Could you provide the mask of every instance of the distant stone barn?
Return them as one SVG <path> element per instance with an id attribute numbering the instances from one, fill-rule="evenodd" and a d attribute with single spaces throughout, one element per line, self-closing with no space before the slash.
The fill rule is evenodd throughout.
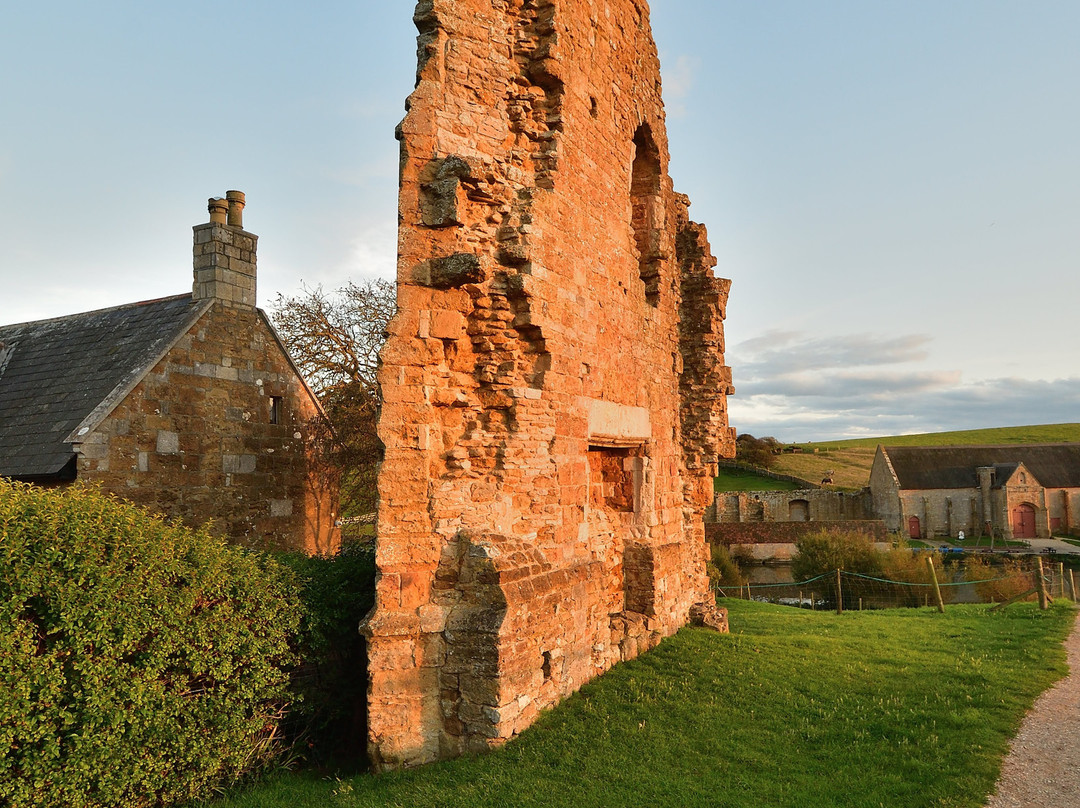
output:
<path id="1" fill-rule="evenodd" d="M 1055 533 L 1073 533 L 1080 529 L 1080 443 L 988 446 L 918 447 L 879 447 L 871 470 L 870 485 L 874 512 L 890 529 L 915 539 L 939 536 L 956 537 L 961 530 L 967 535 L 995 535 L 1010 539 L 1047 537 Z"/>
<path id="2" fill-rule="evenodd" d="M 645 0 L 507 2 L 503 0 L 422 0 L 413 17 L 420 32 L 417 85 L 399 133 L 402 146 L 397 314 L 382 354 L 380 435 L 386 450 L 379 478 L 377 605 L 363 627 L 370 641 L 370 751 L 377 766 L 411 765 L 489 747 L 517 734 L 546 709 L 598 674 L 677 631 L 691 616 L 716 622 L 705 572 L 704 511 L 711 501 L 716 457 L 735 453 L 725 405 L 732 378 L 724 360 L 723 322 L 730 281 L 715 278 L 705 227 L 689 221 L 689 200 L 672 189 L 657 55 Z"/>
<path id="3" fill-rule="evenodd" d="M 255 307 L 257 237 L 242 228 L 243 193 L 229 191 L 229 199 L 210 200 L 211 222 L 194 227 L 194 280 L 192 293 L 57 318 L 0 327 L 0 476 L 45 485 L 66 485 L 77 479 L 99 484 L 105 491 L 193 526 L 212 522 L 233 541 L 251 547 L 329 551 L 337 546 L 336 473 L 318 462 L 311 440 L 312 421 L 320 416 L 319 408 L 263 311 Z"/>

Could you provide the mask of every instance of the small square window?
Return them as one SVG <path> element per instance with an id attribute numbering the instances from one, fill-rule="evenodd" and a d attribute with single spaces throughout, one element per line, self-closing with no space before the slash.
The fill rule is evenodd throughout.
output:
<path id="1" fill-rule="evenodd" d="M 631 513 L 635 511 L 635 491 L 634 460 L 630 449 L 590 446 L 588 452 L 588 460 L 590 475 L 590 504 L 594 506 L 620 512 Z"/>
<path id="2" fill-rule="evenodd" d="M 269 413 L 269 420 L 271 424 L 281 424 L 282 408 L 282 396 L 270 396 Z"/>

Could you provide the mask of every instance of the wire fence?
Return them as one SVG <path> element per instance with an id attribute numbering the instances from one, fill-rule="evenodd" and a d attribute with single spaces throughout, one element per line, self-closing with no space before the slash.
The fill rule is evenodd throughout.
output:
<path id="1" fill-rule="evenodd" d="M 999 565 L 981 560 L 919 565 L 903 571 L 894 571 L 891 577 L 881 577 L 835 569 L 803 581 L 788 583 L 756 584 L 745 582 L 730 584 L 719 583 L 713 587 L 719 596 L 745 599 L 815 610 L 854 610 L 908 607 L 927 607 L 953 603 L 975 603 L 998 604 L 1020 600 L 1036 600 L 1039 595 L 1041 570 L 1043 590 L 1049 599 L 1060 598 L 1076 601 L 1076 572 L 1060 563 L 1043 564 L 1040 558 L 1006 561 Z"/>

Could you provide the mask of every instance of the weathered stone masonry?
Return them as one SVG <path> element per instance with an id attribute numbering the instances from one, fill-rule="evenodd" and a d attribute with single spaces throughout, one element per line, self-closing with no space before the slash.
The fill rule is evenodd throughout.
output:
<path id="1" fill-rule="evenodd" d="M 83 480 L 153 511 L 198 526 L 213 522 L 215 531 L 249 547 L 328 552 L 338 547 L 336 471 L 323 463 L 313 433 L 322 412 L 263 312 L 255 307 L 257 236 L 242 229 L 243 193 L 230 191 L 227 199 L 210 199 L 211 222 L 194 227 L 194 273 L 192 293 L 0 328 L 0 343 L 6 344 L 0 376 L 0 474 L 49 486 Z"/>
<path id="2" fill-rule="evenodd" d="M 101 419 L 92 418 L 93 428 L 77 438 L 78 475 L 153 511 L 199 526 L 210 520 L 233 541 L 250 547 L 330 552 L 338 547 L 336 471 L 321 464 L 311 442 L 312 423 L 321 416 L 316 402 L 278 338 L 264 312 L 256 307 L 256 236 L 242 229 L 243 193 L 230 190 L 228 199 L 210 199 L 211 222 L 193 227 L 194 273 L 191 305 L 205 301 L 203 311 L 147 375 Z"/>
<path id="3" fill-rule="evenodd" d="M 489 747 L 518 733 L 546 708 L 619 661 L 636 655 L 684 625 L 692 608 L 708 614 L 703 513 L 709 503 L 716 456 L 735 453 L 725 411 L 731 376 L 723 361 L 722 324 L 729 282 L 715 278 L 704 227 L 688 221 L 688 200 L 672 191 L 657 57 L 644 0 L 423 0 L 413 16 L 420 33 L 418 80 L 399 133 L 401 150 L 398 312 L 382 355 L 380 379 L 384 401 L 379 430 L 386 452 L 379 479 L 377 602 L 363 629 L 370 639 L 370 750 L 378 766 L 410 765 Z"/>

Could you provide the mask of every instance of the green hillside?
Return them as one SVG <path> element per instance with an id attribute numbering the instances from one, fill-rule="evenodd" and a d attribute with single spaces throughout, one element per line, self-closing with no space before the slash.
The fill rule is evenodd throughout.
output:
<path id="1" fill-rule="evenodd" d="M 800 453 L 786 453 L 778 456 L 771 471 L 794 476 L 817 483 L 831 473 L 835 489 L 857 490 L 868 485 L 870 471 L 877 445 L 922 446 L 1080 442 L 1080 423 L 1063 424 L 1039 425 L 880 437 L 823 441 L 814 443 L 794 444 L 801 449 Z M 762 490 L 774 490 L 774 486 L 763 478 Z"/>
<path id="2" fill-rule="evenodd" d="M 1080 423 L 1036 425 L 895 436 L 822 441 L 815 443 L 795 444 L 809 450 L 843 449 L 857 447 L 867 447 L 874 448 L 878 445 L 913 446 L 983 445 L 1041 443 L 1080 442 Z"/>

